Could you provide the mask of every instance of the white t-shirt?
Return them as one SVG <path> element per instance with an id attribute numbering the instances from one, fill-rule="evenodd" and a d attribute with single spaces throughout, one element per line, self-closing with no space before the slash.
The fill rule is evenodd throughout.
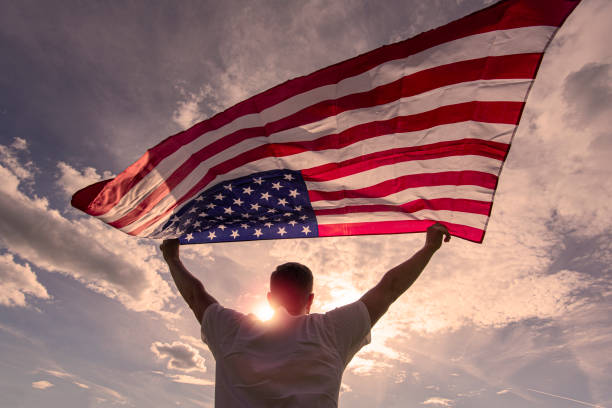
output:
<path id="1" fill-rule="evenodd" d="M 300 316 L 291 316 L 282 308 L 277 309 L 275 316 L 267 322 L 262 322 L 252 314 L 246 315 L 216 304 L 210 305 L 203 315 L 201 332 L 203 341 L 207 343 L 216 360 L 216 374 L 215 407 L 281 407 L 285 408 L 302 407 L 314 408 L 321 407 L 336 407 L 343 371 L 358 350 L 370 342 L 371 323 L 365 303 L 358 301 L 323 314 L 312 314 Z"/>

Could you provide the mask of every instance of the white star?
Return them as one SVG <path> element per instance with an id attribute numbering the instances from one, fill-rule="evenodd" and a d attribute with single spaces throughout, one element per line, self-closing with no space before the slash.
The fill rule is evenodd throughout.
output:
<path id="1" fill-rule="evenodd" d="M 179 236 L 183 234 L 184 231 L 179 228 L 177 228 L 175 233 Z"/>
<path id="2" fill-rule="evenodd" d="M 269 228 L 273 225 L 271 222 L 267 222 L 263 225 Z"/>
<path id="3" fill-rule="evenodd" d="M 230 208 L 232 207 L 226 207 L 228 208 L 224 208 L 224 213 L 227 214 L 231 215 L 234 211 Z"/>
<path id="4" fill-rule="evenodd" d="M 306 220 L 308 217 L 305 215 L 298 217 L 302 220 Z"/>
<path id="5" fill-rule="evenodd" d="M 243 213 L 242 216 L 243 218 L 247 218 L 247 220 L 250 216 L 251 215 L 247 213 Z"/>
<path id="6" fill-rule="evenodd" d="M 223 232 L 227 227 L 224 225 L 222 224 L 217 227 L 217 228 L 221 229 Z"/>
<path id="7" fill-rule="evenodd" d="M 276 209 L 272 208 L 271 208 L 266 212 L 271 213 L 276 213 L 277 211 Z"/>
<path id="8" fill-rule="evenodd" d="M 261 216 L 257 218 L 262 221 L 267 219 L 267 217 L 265 216 Z"/>
<path id="9" fill-rule="evenodd" d="M 222 200 L 226 197 L 221 193 L 218 194 L 213 197 L 218 200 Z"/>
<path id="10" fill-rule="evenodd" d="M 250 195 L 254 190 L 249 187 L 251 186 L 244 188 L 243 189 L 243 194 L 246 194 Z"/>
<path id="11" fill-rule="evenodd" d="M 193 238 L 193 234 L 189 233 L 190 234 L 187 234 L 185 238 L 188 242 L 192 240 Z"/>
<path id="12" fill-rule="evenodd" d="M 173 223 L 173 222 L 177 222 L 181 219 L 179 217 L 175 215 L 175 217 L 174 215 L 170 221 Z"/>
<path id="13" fill-rule="evenodd" d="M 285 227 L 280 227 L 278 230 L 278 234 L 282 236 L 288 232 L 285 231 Z"/>
<path id="14" fill-rule="evenodd" d="M 189 211 L 189 213 L 194 213 L 198 210 L 197 209 L 196 207 L 192 207 Z"/>
<path id="15" fill-rule="evenodd" d="M 264 234 L 261 231 L 261 229 L 255 229 L 255 231 L 253 235 L 254 235 L 258 238 L 262 235 Z"/>
<path id="16" fill-rule="evenodd" d="M 299 212 L 300 211 L 302 210 L 302 206 L 295 206 L 294 209 Z"/>
<path id="17" fill-rule="evenodd" d="M 280 183 L 281 182 L 277 182 L 272 184 L 272 188 L 277 190 L 278 192 L 282 187 Z"/>
<path id="18" fill-rule="evenodd" d="M 194 228 L 196 228 L 200 226 L 201 225 L 200 221 L 195 221 L 194 224 Z"/>
<path id="19" fill-rule="evenodd" d="M 286 199 L 282 198 L 278 199 L 278 201 L 279 206 L 280 205 L 284 205 L 285 207 L 288 203 Z"/>
<path id="20" fill-rule="evenodd" d="M 237 230 L 233 230 L 231 234 L 232 238 L 236 239 L 239 235 L 238 231 Z"/>
<path id="21" fill-rule="evenodd" d="M 276 222 L 280 222 L 281 220 L 281 218 L 277 218 L 273 220 Z"/>
<path id="22" fill-rule="evenodd" d="M 222 216 L 218 216 L 216 217 L 215 218 L 215 219 L 222 220 L 224 220 L 224 217 Z"/>
<path id="23" fill-rule="evenodd" d="M 254 204 L 252 204 L 250 205 L 252 210 L 258 211 L 260 207 L 260 205 L 256 203 Z"/>
<path id="24" fill-rule="evenodd" d="M 214 209 L 216 206 L 217 205 L 213 203 L 209 203 L 206 207 L 210 209 Z"/>
<path id="25" fill-rule="evenodd" d="M 270 194 L 267 192 L 261 194 L 261 199 L 269 200 L 268 199 L 270 198 Z"/>
<path id="26" fill-rule="evenodd" d="M 289 221 L 289 224 L 292 226 L 296 226 L 294 225 L 298 223 L 294 220 L 290 220 L 292 221 Z"/>
<path id="27" fill-rule="evenodd" d="M 307 235 L 311 232 L 310 229 L 310 227 L 309 226 L 305 226 L 302 228 L 302 232 Z"/>
<path id="28" fill-rule="evenodd" d="M 194 201 L 199 202 L 200 202 L 204 200 L 205 199 L 201 196 L 200 196 Z"/>
<path id="29" fill-rule="evenodd" d="M 244 202 L 239 198 L 235 198 L 237 199 L 233 199 L 233 203 L 236 205 L 241 206 Z"/>
<path id="30" fill-rule="evenodd" d="M 286 212 L 282 215 L 286 217 L 291 217 L 293 214 L 289 212 Z"/>
<path id="31" fill-rule="evenodd" d="M 186 219 L 183 223 L 183 225 L 187 226 L 187 225 L 191 224 L 191 220 L 190 219 Z"/>
<path id="32" fill-rule="evenodd" d="M 247 229 L 248 228 L 248 224 L 242 223 L 241 226 L 243 229 Z"/>
<path id="33" fill-rule="evenodd" d="M 299 194 L 300 196 L 300 194 L 297 189 L 293 189 L 295 190 L 290 190 L 289 195 L 290 196 L 294 198 L 296 198 Z"/>
<path id="34" fill-rule="evenodd" d="M 226 185 L 224 185 L 224 188 L 227 190 L 232 191 L 232 185 L 230 184 Z"/>
<path id="35" fill-rule="evenodd" d="M 216 238 L 216 233 L 214 231 L 210 231 L 212 232 L 209 232 L 208 238 L 211 240 L 215 238 Z"/>
<path id="36" fill-rule="evenodd" d="M 253 180 L 256 184 L 260 185 L 264 182 L 263 181 L 261 177 L 257 178 L 253 178 Z"/>
<path id="37" fill-rule="evenodd" d="M 207 215 L 207 213 L 203 212 L 202 212 L 197 216 L 202 217 L 206 217 Z"/>
<path id="38" fill-rule="evenodd" d="M 284 174 L 284 178 L 285 180 L 289 180 L 290 181 L 294 179 L 294 177 L 290 174 Z"/>

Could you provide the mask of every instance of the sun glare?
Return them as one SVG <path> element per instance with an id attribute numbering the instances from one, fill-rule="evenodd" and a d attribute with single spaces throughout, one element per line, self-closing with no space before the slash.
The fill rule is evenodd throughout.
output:
<path id="1" fill-rule="evenodd" d="M 265 321 L 266 321 L 272 318 L 274 314 L 274 310 L 267 304 L 261 304 L 255 309 L 254 313 L 260 320 Z"/>

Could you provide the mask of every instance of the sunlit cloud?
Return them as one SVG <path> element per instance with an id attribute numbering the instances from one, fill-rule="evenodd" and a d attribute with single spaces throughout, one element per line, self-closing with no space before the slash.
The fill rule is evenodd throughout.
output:
<path id="1" fill-rule="evenodd" d="M 27 306 L 26 295 L 42 299 L 51 299 L 45 287 L 38 281 L 36 274 L 31 269 L 29 264 L 22 265 L 16 262 L 11 254 L 0 254 L 0 304 L 7 306 L 18 306 L 23 307 Z"/>
<path id="2" fill-rule="evenodd" d="M 64 162 L 61 161 L 56 164 L 59 171 L 59 177 L 56 182 L 63 190 L 67 197 L 70 197 L 79 190 L 87 186 L 103 180 L 109 179 L 115 176 L 109 171 L 103 171 L 101 175 L 99 174 L 97 170 L 92 167 L 86 167 L 80 171 L 76 169 Z"/>
<path id="3" fill-rule="evenodd" d="M 438 397 L 432 397 L 421 403 L 424 405 L 432 405 L 436 406 L 449 407 L 453 405 L 454 401 L 450 399 Z"/>
<path id="4" fill-rule="evenodd" d="M 158 359 L 162 360 L 167 359 L 167 368 L 170 369 L 185 371 L 197 371 L 206 372 L 205 360 L 200 354 L 198 350 L 188 344 L 177 341 L 170 343 L 155 342 L 151 344 L 150 350 L 155 354 Z"/>
<path id="5" fill-rule="evenodd" d="M 42 381 L 37 381 L 32 383 L 32 388 L 38 389 L 42 390 L 50 388 L 54 386 L 55 385 L 45 380 L 40 380 Z"/>

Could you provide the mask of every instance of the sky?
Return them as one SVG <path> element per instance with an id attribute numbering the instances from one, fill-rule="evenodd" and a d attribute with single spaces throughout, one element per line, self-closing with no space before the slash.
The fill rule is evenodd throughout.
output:
<path id="1" fill-rule="evenodd" d="M 199 338 L 199 325 L 176 290 L 154 240 L 132 238 L 70 207 L 70 197 L 77 189 L 119 173 L 159 141 L 248 97 L 284 81 L 439 26 L 491 4 L 487 0 L 181 1 L 0 1 L 0 319 L 0 394 L 5 407 L 213 407 L 215 359 Z M 608 42 L 612 8 L 610 0 L 583 0 L 551 43 L 534 84 L 499 183 L 488 230 L 482 246 L 455 238 L 441 248 L 414 286 L 396 302 L 372 330 L 372 343 L 357 354 L 344 373 L 339 407 L 612 407 L 612 176 L 612 130 L 612 50 Z M 424 233 L 192 245 L 181 248 L 185 264 L 223 305 L 248 313 L 264 306 L 269 274 L 276 265 L 290 260 L 305 263 L 315 272 L 313 312 L 323 312 L 358 299 L 389 269 L 412 255 L 424 242 Z"/>

